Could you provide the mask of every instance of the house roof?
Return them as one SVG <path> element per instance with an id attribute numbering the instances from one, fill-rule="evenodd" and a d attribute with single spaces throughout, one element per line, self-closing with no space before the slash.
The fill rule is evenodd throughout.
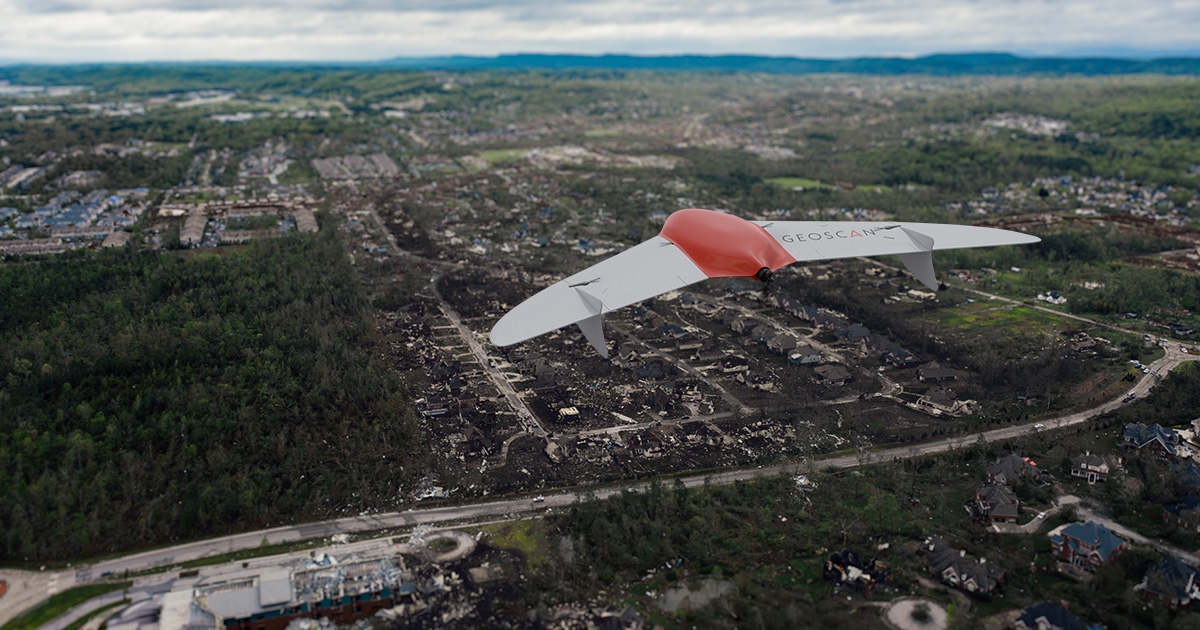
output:
<path id="1" fill-rule="evenodd" d="M 1072 459 L 1072 468 L 1083 468 L 1085 467 L 1106 472 L 1117 468 L 1116 462 L 1111 462 L 1110 458 L 1095 454 L 1083 454 Z"/>
<path id="2" fill-rule="evenodd" d="M 1018 500 L 1016 494 L 1007 485 L 1001 484 L 984 484 L 979 487 L 976 492 L 976 498 L 985 501 L 991 505 L 996 506 L 1002 504 L 1014 504 Z"/>
<path id="3" fill-rule="evenodd" d="M 841 339 L 856 340 L 866 338 L 871 334 L 869 329 L 861 324 L 856 323 L 852 325 L 839 328 L 834 332 L 835 336 Z"/>
<path id="4" fill-rule="evenodd" d="M 1165 506 L 1164 510 L 1174 515 L 1178 516 L 1183 512 L 1200 508 L 1200 499 L 1189 492 L 1181 502 Z"/>
<path id="5" fill-rule="evenodd" d="M 937 361 L 933 361 L 918 367 L 918 372 L 919 378 L 923 380 L 956 378 L 956 374 L 950 370 L 941 366 Z"/>
<path id="6" fill-rule="evenodd" d="M 1066 609 L 1050 603 L 1040 603 L 1024 609 L 1014 624 L 1019 623 L 1030 629 L 1038 628 L 1038 619 L 1044 619 L 1054 628 L 1060 628 L 1064 630 L 1089 630 L 1089 626 L 1081 621 Z"/>
<path id="7" fill-rule="evenodd" d="M 1096 551 L 1104 558 L 1108 558 L 1111 554 L 1125 544 L 1124 540 L 1111 532 L 1104 525 L 1091 521 L 1085 523 L 1081 522 L 1072 523 L 1061 531 L 1062 538 L 1074 539 L 1070 541 L 1073 548 L 1076 541 L 1087 543 L 1095 547 Z"/>
<path id="8" fill-rule="evenodd" d="M 822 380 L 842 380 L 847 378 L 851 375 L 845 368 L 840 365 L 834 364 L 829 365 L 822 365 L 813 370 Z"/>
<path id="9" fill-rule="evenodd" d="M 1123 438 L 1128 442 L 1132 442 L 1138 449 L 1158 440 L 1167 452 L 1172 454 L 1176 451 L 1173 445 L 1179 443 L 1179 434 L 1173 430 L 1165 428 L 1158 424 L 1147 425 L 1140 423 L 1129 423 L 1124 427 Z"/>
<path id="10" fill-rule="evenodd" d="M 1000 459 L 986 470 L 988 476 L 1006 483 L 1010 483 L 1027 474 L 1035 478 L 1039 477 L 1042 472 L 1032 460 L 1014 454 L 1010 455 Z"/>
<path id="11" fill-rule="evenodd" d="M 1189 600 L 1197 596 L 1197 575 L 1200 571 L 1171 555 L 1167 555 L 1154 567 L 1148 570 L 1145 577 L 1145 587 L 1148 592 L 1183 601 Z"/>

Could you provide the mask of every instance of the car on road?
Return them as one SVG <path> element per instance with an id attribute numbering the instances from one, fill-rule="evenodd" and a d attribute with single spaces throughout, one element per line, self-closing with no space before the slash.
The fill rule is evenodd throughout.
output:
<path id="1" fill-rule="evenodd" d="M 1045 425 L 1041 423 L 1038 423 L 1034 425 L 1035 430 L 1036 429 L 1040 429 L 1044 428 Z"/>
<path id="2" fill-rule="evenodd" d="M 1036 518 L 1040 520 L 1045 518 L 1046 517 L 1046 513 L 1044 512 L 1039 512 Z"/>
<path id="3" fill-rule="evenodd" d="M 531 500 L 535 503 L 540 503 L 545 501 L 544 496 L 539 495 L 535 497 Z"/>

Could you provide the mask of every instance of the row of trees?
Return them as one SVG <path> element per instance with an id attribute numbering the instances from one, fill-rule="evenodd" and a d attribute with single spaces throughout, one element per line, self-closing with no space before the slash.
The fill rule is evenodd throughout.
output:
<path id="1" fill-rule="evenodd" d="M 405 474 L 428 456 L 415 431 L 415 419 L 402 385 L 387 369 L 367 301 L 333 229 L 316 235 L 266 241 L 229 256 L 141 252 L 77 252 L 50 260 L 0 265 L 0 557 L 11 561 L 74 558 L 204 535 L 395 506 Z"/>

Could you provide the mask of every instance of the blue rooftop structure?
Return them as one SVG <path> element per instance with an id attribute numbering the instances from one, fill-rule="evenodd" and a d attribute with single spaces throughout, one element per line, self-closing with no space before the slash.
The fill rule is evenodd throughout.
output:
<path id="1" fill-rule="evenodd" d="M 1124 549 L 1125 541 L 1111 532 L 1105 526 L 1091 521 L 1085 523 L 1079 522 L 1073 523 L 1062 529 L 1059 535 L 1051 536 L 1052 547 L 1060 559 L 1091 569 L 1099 567 L 1113 560 Z"/>

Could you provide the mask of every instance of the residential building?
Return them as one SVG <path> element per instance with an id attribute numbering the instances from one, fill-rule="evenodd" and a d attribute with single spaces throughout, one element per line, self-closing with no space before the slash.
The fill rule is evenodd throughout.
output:
<path id="1" fill-rule="evenodd" d="M 1025 478 L 1033 480 L 1039 480 L 1048 473 L 1042 470 L 1031 458 L 1011 454 L 1000 459 L 986 470 L 988 483 L 995 483 L 1013 485 L 1019 480 Z"/>
<path id="2" fill-rule="evenodd" d="M 861 342 L 871 334 L 869 329 L 861 324 L 855 324 L 843 327 L 837 328 L 834 333 L 837 338 L 842 341 L 853 342 Z"/>
<path id="3" fill-rule="evenodd" d="M 1122 445 L 1136 449 L 1141 452 L 1148 452 L 1159 458 L 1174 460 L 1177 456 L 1177 448 L 1180 441 L 1179 434 L 1173 430 L 1165 428 L 1157 424 L 1147 425 L 1140 423 L 1128 423 L 1125 427 L 1122 437 Z"/>
<path id="4" fill-rule="evenodd" d="M 848 549 L 844 549 L 831 555 L 825 564 L 823 575 L 825 579 L 833 582 L 837 585 L 861 592 L 870 592 L 876 585 L 892 583 L 889 564 L 878 559 L 868 561 L 859 554 Z"/>
<path id="5" fill-rule="evenodd" d="M 799 345 L 794 348 L 789 356 L 789 360 L 794 364 L 803 365 L 818 363 L 821 361 L 821 354 L 819 350 L 808 344 Z"/>
<path id="6" fill-rule="evenodd" d="M 902 348 L 898 347 L 893 347 L 882 355 L 882 360 L 885 361 L 898 368 L 904 368 L 913 367 L 918 365 L 922 362 L 917 356 Z"/>
<path id="7" fill-rule="evenodd" d="M 936 361 L 933 361 L 923 365 L 918 368 L 918 377 L 921 382 L 941 382 L 954 380 L 958 377 L 954 372 L 942 366 Z"/>
<path id="8" fill-rule="evenodd" d="M 935 536 L 926 540 L 923 548 L 930 571 L 939 577 L 944 583 L 969 592 L 985 594 L 992 592 L 1003 578 L 1005 573 L 1002 568 L 983 559 L 977 561 L 966 556 L 965 551 L 952 548 L 944 539 Z"/>
<path id="9" fill-rule="evenodd" d="M 1022 614 L 1013 621 L 1011 628 L 1015 630 L 1092 630 L 1087 623 L 1081 621 L 1066 609 L 1057 605 L 1046 603 L 1040 603 L 1021 610 Z"/>
<path id="10" fill-rule="evenodd" d="M 813 378 L 816 383 L 836 386 L 840 386 L 844 385 L 852 380 L 852 376 L 843 366 L 836 364 L 818 366 L 814 370 L 814 374 Z"/>
<path id="11" fill-rule="evenodd" d="M 977 409 L 978 405 L 977 401 L 971 399 L 959 401 L 954 391 L 948 387 L 942 386 L 937 386 L 928 391 L 925 395 L 921 396 L 916 403 L 917 407 L 923 411 L 936 415 L 944 414 L 954 416 L 974 413 Z"/>
<path id="12" fill-rule="evenodd" d="M 1125 548 L 1126 542 L 1102 525 L 1088 520 L 1086 523 L 1078 522 L 1068 525 L 1057 535 L 1051 536 L 1052 551 L 1058 560 L 1092 571 L 1113 561 Z"/>
<path id="13" fill-rule="evenodd" d="M 1167 605 L 1172 609 L 1188 606 L 1192 600 L 1200 599 L 1200 571 L 1172 555 L 1167 555 L 1154 567 L 1148 570 L 1141 585 L 1144 599 L 1148 601 L 1154 599 Z"/>
<path id="14" fill-rule="evenodd" d="M 979 486 L 976 491 L 974 499 L 977 514 L 991 522 L 1018 523 L 1019 501 L 1015 493 L 1007 485 L 996 483 L 990 483 Z"/>
<path id="15" fill-rule="evenodd" d="M 1121 459 L 1086 453 L 1072 459 L 1070 475 L 1074 477 L 1086 479 L 1089 484 L 1093 484 L 1099 481 L 1103 482 L 1107 481 L 1108 475 L 1119 468 Z"/>
<path id="16" fill-rule="evenodd" d="M 1178 528 L 1200 533 L 1200 499 L 1189 492 L 1179 503 L 1164 506 L 1162 517 L 1165 522 Z"/>

